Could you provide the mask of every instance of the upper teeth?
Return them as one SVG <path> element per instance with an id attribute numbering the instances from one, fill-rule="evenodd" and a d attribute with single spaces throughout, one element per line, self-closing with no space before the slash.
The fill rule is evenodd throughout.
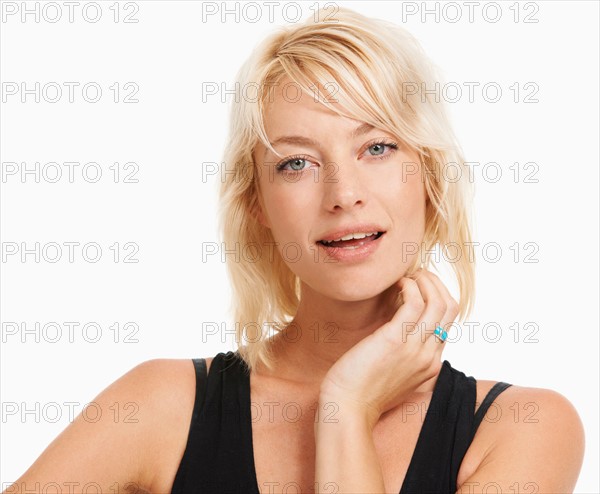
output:
<path id="1" fill-rule="evenodd" d="M 322 240 L 323 243 L 330 243 L 336 241 L 344 241 L 354 239 L 359 239 L 374 235 L 377 235 L 378 232 L 372 232 L 370 233 L 354 233 L 348 234 L 340 238 L 332 240 Z"/>

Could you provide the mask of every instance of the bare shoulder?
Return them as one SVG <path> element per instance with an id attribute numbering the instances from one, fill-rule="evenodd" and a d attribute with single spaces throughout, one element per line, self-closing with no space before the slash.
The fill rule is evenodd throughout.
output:
<path id="1" fill-rule="evenodd" d="M 159 483 L 165 488 L 159 492 L 168 492 L 171 486 L 165 487 L 172 469 L 174 476 L 185 447 L 195 399 L 196 379 L 192 359 L 157 359 L 144 362 L 134 367 L 99 393 L 93 400 L 94 418 L 83 412 L 57 436 L 23 475 L 15 482 L 18 493 L 20 484 L 60 485 L 66 489 L 71 485 L 91 485 L 103 492 L 152 492 Z M 12 492 L 10 486 L 6 492 Z"/>
<path id="2" fill-rule="evenodd" d="M 148 418 L 152 433 L 144 447 L 155 453 L 146 459 L 144 467 L 144 478 L 150 492 L 170 492 L 187 443 L 196 396 L 196 371 L 191 359 L 158 359 L 145 362 L 138 367 L 139 376 L 137 380 L 145 382 L 145 393 L 148 409 Z M 207 370 L 212 359 L 206 357 Z"/>
<path id="3" fill-rule="evenodd" d="M 538 492 L 573 492 L 583 460 L 585 441 L 583 424 L 575 407 L 564 395 L 550 389 L 511 385 L 495 398 L 484 416 L 461 466 L 457 482 L 467 492 L 479 492 L 475 484 L 479 483 L 479 489 L 487 482 L 494 482 L 507 491 L 517 482 L 520 489 Z M 497 381 L 477 381 L 477 408 L 485 396 Z"/>

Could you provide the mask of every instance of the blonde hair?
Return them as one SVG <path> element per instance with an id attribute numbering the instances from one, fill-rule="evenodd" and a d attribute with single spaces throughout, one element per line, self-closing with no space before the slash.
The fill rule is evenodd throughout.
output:
<path id="1" fill-rule="evenodd" d="M 300 282 L 274 248 L 266 256 L 264 246 L 275 245 L 271 231 L 259 223 L 256 216 L 261 200 L 256 167 L 252 154 L 258 140 L 274 152 L 265 131 L 263 121 L 265 104 L 270 93 L 260 88 L 274 88 L 285 76 L 336 113 L 383 129 L 400 138 L 419 154 L 428 197 L 424 237 L 415 260 L 426 268 L 431 264 L 431 251 L 437 243 L 457 245 L 463 254 L 451 264 L 459 286 L 459 319 L 464 320 L 472 310 L 474 298 L 474 262 L 464 254 L 471 239 L 469 205 L 472 192 L 461 149 L 454 135 L 442 101 L 428 93 L 439 82 L 434 65 L 430 62 L 416 39 L 401 27 L 383 20 L 369 18 L 346 8 L 339 8 L 333 19 L 329 15 L 327 22 L 314 22 L 312 16 L 297 26 L 281 27 L 259 44 L 237 74 L 236 90 L 244 92 L 245 97 L 237 97 L 231 108 L 229 135 L 223 159 L 228 171 L 220 186 L 219 227 L 223 235 L 222 246 L 228 250 L 250 246 L 264 250 L 257 258 L 243 256 L 226 264 L 233 288 L 233 305 L 238 352 L 251 370 L 260 361 L 272 370 L 272 355 L 269 338 L 271 330 L 280 331 L 294 318 L 300 299 Z M 447 172 L 441 168 L 449 163 L 460 168 L 459 178 L 451 181 L 439 178 Z M 322 91 L 335 80 L 337 107 L 332 106 Z M 248 88 L 258 88 L 257 97 L 248 98 Z M 427 252 L 423 261 L 422 248 Z"/>

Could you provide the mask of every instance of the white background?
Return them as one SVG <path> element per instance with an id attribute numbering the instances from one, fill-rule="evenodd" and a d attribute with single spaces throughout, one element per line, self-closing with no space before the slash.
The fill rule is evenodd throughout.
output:
<path id="1" fill-rule="evenodd" d="M 62 18 L 55 23 L 12 15 L 1 21 L 1 82 L 59 84 L 65 89 L 59 102 L 35 101 L 35 95 L 6 95 L 2 104 L 1 137 L 3 175 L 1 209 L 3 252 L 12 245 L 63 244 L 63 258 L 55 263 L 10 254 L 1 265 L 2 350 L 1 355 L 2 446 L 0 483 L 15 481 L 69 422 L 67 402 L 78 402 L 77 413 L 105 387 L 139 363 L 149 359 L 207 357 L 235 348 L 232 332 L 203 337 L 202 323 L 216 322 L 234 330 L 227 309 L 230 293 L 225 267 L 218 255 L 202 259 L 202 243 L 218 242 L 215 220 L 218 176 L 202 176 L 208 162 L 220 163 L 228 122 L 228 104 L 219 95 L 202 98 L 202 83 L 213 82 L 231 89 L 235 73 L 257 43 L 277 26 L 293 25 L 298 13 L 282 1 L 273 8 L 273 23 L 264 4 L 253 10 L 230 1 L 226 8 L 239 11 L 221 20 L 222 2 L 210 4 L 220 12 L 203 20 L 201 1 L 139 1 L 131 5 L 100 2 L 102 17 L 97 23 L 87 22 L 77 6 L 72 24 L 62 1 Z M 495 252 L 478 250 L 476 309 L 469 319 L 481 325 L 446 347 L 444 357 L 456 368 L 476 378 L 556 390 L 568 398 L 578 410 L 586 428 L 586 455 L 576 493 L 600 492 L 597 473 L 598 453 L 598 2 L 500 2 L 500 20 L 494 7 L 482 1 L 470 23 L 466 4 L 456 3 L 463 18 L 451 23 L 458 10 L 441 2 L 336 2 L 403 25 L 418 38 L 447 80 L 465 87 L 463 97 L 448 106 L 467 160 L 481 163 L 476 172 L 475 240 L 484 245 L 496 242 L 503 251 L 498 262 L 490 261 Z M 34 182 L 34 176 L 7 175 L 10 162 L 41 168 L 48 162 L 98 162 L 104 175 L 96 184 L 83 180 L 80 165 L 71 184 L 66 172 L 58 183 Z M 123 168 L 117 184 L 110 165 L 137 162 L 136 183 L 123 183 Z M 35 322 L 62 324 L 63 335 L 53 344 L 54 330 L 35 342 Z M 104 92 L 97 104 L 84 101 L 80 88 L 88 82 L 98 83 Z M 81 245 L 95 242 L 102 247 L 102 258 L 95 264 L 82 259 Z M 485 100 L 480 89 L 486 83 L 495 83 L 504 91 L 497 104 Z M 498 162 L 503 176 L 495 183 L 480 171 L 488 162 Z M 122 263 L 128 241 L 138 245 L 137 263 Z M 525 183 L 523 163 L 537 163 L 536 183 Z M 138 85 L 137 103 L 122 103 L 130 81 Z M 93 321 L 101 327 L 98 343 L 90 343 L 96 332 L 82 333 L 82 325 Z M 537 84 L 536 103 L 525 103 L 527 82 Z M 464 82 L 479 82 L 474 101 L 470 103 Z M 63 242 L 79 242 L 72 264 Z M 312 2 L 301 2 L 301 19 L 313 14 Z M 64 82 L 78 82 L 71 104 Z M 12 323 L 22 324 L 33 332 L 13 334 Z M 440 18 L 421 16 L 424 7 L 440 11 Z M 64 322 L 79 322 L 71 341 Z M 521 176 L 516 183 L 510 166 L 520 162 Z M 115 263 L 110 246 L 119 242 L 120 261 Z M 109 87 L 117 82 L 121 90 L 117 104 Z M 134 335 L 123 324 L 133 321 L 140 330 Z M 517 83 L 521 90 L 517 103 L 510 86 Z M 121 329 L 118 335 L 108 327 L 118 322 Z M 138 23 L 122 22 L 128 12 Z M 23 407 L 40 411 L 21 416 Z M 46 10 L 46 18 L 56 17 L 56 10 Z M 519 334 L 508 328 L 518 323 Z"/>

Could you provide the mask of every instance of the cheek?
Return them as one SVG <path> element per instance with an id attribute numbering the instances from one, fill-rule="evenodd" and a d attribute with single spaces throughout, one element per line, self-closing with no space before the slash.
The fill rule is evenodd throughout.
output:
<path id="1" fill-rule="evenodd" d="M 305 220 L 309 220 L 311 216 L 317 214 L 320 201 L 319 191 L 312 181 L 306 177 L 302 177 L 297 179 L 289 178 L 287 182 L 280 177 L 275 179 L 276 183 L 269 184 L 263 189 L 264 193 L 263 195 L 266 208 L 276 224 L 273 228 L 284 226 L 286 230 L 293 230 L 295 225 L 300 224 Z"/>
<path id="2" fill-rule="evenodd" d="M 284 187 L 280 188 L 278 187 L 269 189 L 264 196 L 265 207 L 270 220 L 271 233 L 275 241 L 279 244 L 284 244 L 288 242 L 297 242 L 302 237 L 302 218 L 308 216 L 302 204 L 300 204 L 299 196 L 290 191 L 286 191 Z"/>
<path id="3" fill-rule="evenodd" d="M 390 213 L 393 217 L 398 232 L 402 232 L 403 235 L 410 237 L 410 240 L 420 240 L 424 232 L 425 226 L 426 200 L 427 197 L 424 185 L 419 176 L 414 176 L 410 178 L 392 180 L 387 185 L 387 203 L 391 208 Z"/>

